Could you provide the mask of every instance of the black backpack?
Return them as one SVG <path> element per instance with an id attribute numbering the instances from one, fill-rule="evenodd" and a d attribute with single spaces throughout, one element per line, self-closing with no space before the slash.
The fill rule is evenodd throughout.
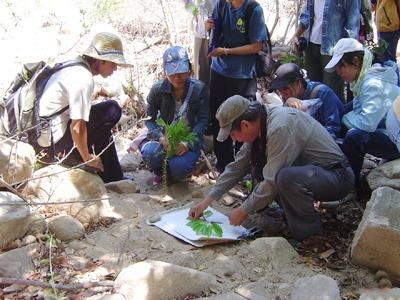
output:
<path id="1" fill-rule="evenodd" d="M 272 47 L 270 39 L 270 34 L 267 25 L 265 26 L 267 33 L 267 39 L 262 43 L 262 48 L 256 55 L 256 77 L 272 77 L 278 67 L 281 64 L 272 58 Z M 253 0 L 249 0 L 245 13 L 245 26 L 246 34 L 248 34 L 251 17 L 255 8 L 260 5 L 257 1 Z M 220 0 L 219 7 L 218 15 L 221 21 L 225 13 L 225 6 L 226 0 Z M 220 41 L 224 40 L 221 33 Z M 250 43 L 249 37 L 247 42 Z"/>
<path id="2" fill-rule="evenodd" d="M 39 102 L 49 78 L 55 73 L 67 67 L 81 65 L 88 69 L 89 68 L 84 62 L 77 60 L 73 60 L 62 63 L 58 63 L 53 66 L 48 65 L 42 61 L 35 63 L 28 63 L 23 65 L 21 72 L 18 73 L 7 90 L 0 105 L 0 122 L 1 124 L 0 133 L 5 136 L 14 138 L 29 143 L 34 146 L 37 146 L 37 140 L 39 137 L 42 129 L 49 125 L 49 121 L 67 110 L 69 106 L 63 108 L 51 115 L 46 117 L 39 117 Z"/>

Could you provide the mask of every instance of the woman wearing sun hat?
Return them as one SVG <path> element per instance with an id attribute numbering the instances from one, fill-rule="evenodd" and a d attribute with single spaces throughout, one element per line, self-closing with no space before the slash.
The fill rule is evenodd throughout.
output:
<path id="1" fill-rule="evenodd" d="M 373 53 L 356 40 L 349 38 L 345 38 L 338 41 L 334 48 L 332 58 L 325 68 L 329 72 L 336 72 L 342 79 L 350 84 L 350 88 L 354 95 L 354 100 L 346 106 L 349 108 L 342 118 L 342 122 L 348 130 L 344 138 L 342 149 L 348 158 L 354 172 L 356 180 L 356 185 L 359 184 L 360 174 L 365 154 L 369 153 L 377 157 L 391 160 L 400 157 L 400 154 L 395 144 L 389 138 L 385 126 L 385 120 L 388 112 L 394 101 L 400 94 L 400 89 L 397 85 L 398 80 L 397 73 L 397 66 L 394 62 L 388 61 L 383 64 L 373 63 L 374 58 Z"/>
<path id="2" fill-rule="evenodd" d="M 121 109 L 116 101 L 108 100 L 92 106 L 92 95 L 94 88 L 93 75 L 108 77 L 116 70 L 117 66 L 126 67 L 131 66 L 125 61 L 121 39 L 117 35 L 107 32 L 102 32 L 95 35 L 89 46 L 81 55 L 76 58 L 76 64 L 62 69 L 51 76 L 45 87 L 39 106 L 39 113 L 41 117 L 49 117 L 64 109 L 64 112 L 51 118 L 50 126 L 42 131 L 38 140 L 39 144 L 48 156 L 57 156 L 69 164 L 77 164 L 84 162 L 101 176 L 104 182 L 117 181 L 123 179 L 123 175 L 121 169 L 112 139 L 111 130 L 121 117 Z"/>
<path id="3" fill-rule="evenodd" d="M 164 51 L 163 58 L 164 78 L 153 85 L 147 98 L 147 103 L 146 114 L 151 119 L 145 122 L 148 130 L 147 139 L 140 148 L 143 160 L 154 172 L 155 176 L 152 179 L 152 184 L 155 185 L 161 182 L 162 167 L 163 159 L 163 146 L 159 141 L 163 135 L 162 130 L 156 123 L 157 118 L 161 118 L 168 124 L 174 123 L 181 119 L 190 127 L 192 132 L 196 134 L 196 140 L 193 145 L 181 141 L 177 146 L 175 156 L 171 157 L 168 162 L 168 178 L 172 180 L 178 180 L 190 175 L 194 168 L 197 160 L 200 154 L 200 149 L 202 145 L 203 134 L 208 122 L 208 103 L 209 99 L 208 90 L 203 82 L 195 79 L 191 78 L 191 65 L 186 50 L 179 46 L 173 46 Z"/>

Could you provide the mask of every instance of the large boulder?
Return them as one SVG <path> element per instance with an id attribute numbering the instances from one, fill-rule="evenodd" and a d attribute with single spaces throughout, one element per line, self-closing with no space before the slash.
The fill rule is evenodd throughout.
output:
<path id="1" fill-rule="evenodd" d="M 22 279 L 26 279 L 32 274 L 34 270 L 33 257 L 37 257 L 37 252 L 40 247 L 38 243 L 34 243 L 29 245 L 6 252 L 0 255 L 0 277 L 9 277 Z"/>
<path id="2" fill-rule="evenodd" d="M 63 211 L 79 220 L 82 224 L 98 221 L 102 207 L 102 201 L 96 201 L 99 199 L 107 199 L 107 192 L 103 182 L 99 176 L 79 169 L 69 169 L 59 165 L 52 165 L 39 170 L 34 173 L 34 180 L 29 181 L 24 191 L 28 196 L 29 194 L 37 198 L 33 201 L 64 203 L 62 202 L 81 201 L 74 203 L 52 205 L 53 209 Z"/>
<path id="3" fill-rule="evenodd" d="M 191 269 L 159 261 L 152 261 L 148 260 L 134 264 L 122 270 L 115 280 L 115 288 L 116 292 L 123 295 L 128 299 L 134 300 L 137 299 L 143 300 L 170 299 L 183 298 L 189 294 L 194 295 L 200 295 L 201 291 L 206 291 L 211 286 L 215 284 L 214 277 L 206 273 Z"/>
<path id="4" fill-rule="evenodd" d="M 25 143 L 10 139 L 0 138 L 0 173 L 4 181 L 11 185 L 15 183 L 29 179 L 32 175 L 35 162 L 35 152 L 32 146 L 26 143 Z M 0 187 L 4 186 L 0 181 Z"/>
<path id="5" fill-rule="evenodd" d="M 9 192 L 0 192 L 0 248 L 4 247 L 7 243 L 16 239 L 24 236 L 28 229 L 29 219 L 29 206 L 25 205 L 24 206 L 25 202 L 17 196 Z M 6 203 L 12 205 L 3 205 Z"/>
<path id="6" fill-rule="evenodd" d="M 400 192 L 388 187 L 377 188 L 373 193 L 370 200 L 367 204 L 365 212 L 356 232 L 352 243 L 351 252 L 352 261 L 358 265 L 374 269 L 384 270 L 392 276 L 400 278 L 400 257 L 399 253 L 400 245 Z"/>
<path id="7" fill-rule="evenodd" d="M 369 185 L 372 190 L 385 186 L 400 190 L 400 158 L 383 164 L 380 166 L 374 169 L 368 174 L 367 179 Z"/>

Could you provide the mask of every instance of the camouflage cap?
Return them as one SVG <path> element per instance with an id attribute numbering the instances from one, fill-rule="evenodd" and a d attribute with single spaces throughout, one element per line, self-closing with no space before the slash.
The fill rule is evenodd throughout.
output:
<path id="1" fill-rule="evenodd" d="M 228 138 L 230 134 L 232 127 L 232 123 L 238 118 L 245 112 L 247 111 L 250 105 L 250 101 L 247 99 L 239 95 L 234 95 L 223 102 L 217 111 L 216 116 L 219 123 L 220 129 L 217 138 L 218 141 L 222 142 Z"/>

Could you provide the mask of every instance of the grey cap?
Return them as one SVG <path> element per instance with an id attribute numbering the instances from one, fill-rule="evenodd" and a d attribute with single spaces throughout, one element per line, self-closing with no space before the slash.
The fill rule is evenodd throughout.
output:
<path id="1" fill-rule="evenodd" d="M 232 128 L 232 123 L 238 118 L 245 112 L 247 111 L 250 105 L 250 101 L 247 99 L 239 95 L 234 95 L 223 102 L 217 111 L 216 115 L 216 119 L 218 120 L 220 128 L 217 138 L 218 141 L 222 142 L 226 140 L 229 136 Z"/>

